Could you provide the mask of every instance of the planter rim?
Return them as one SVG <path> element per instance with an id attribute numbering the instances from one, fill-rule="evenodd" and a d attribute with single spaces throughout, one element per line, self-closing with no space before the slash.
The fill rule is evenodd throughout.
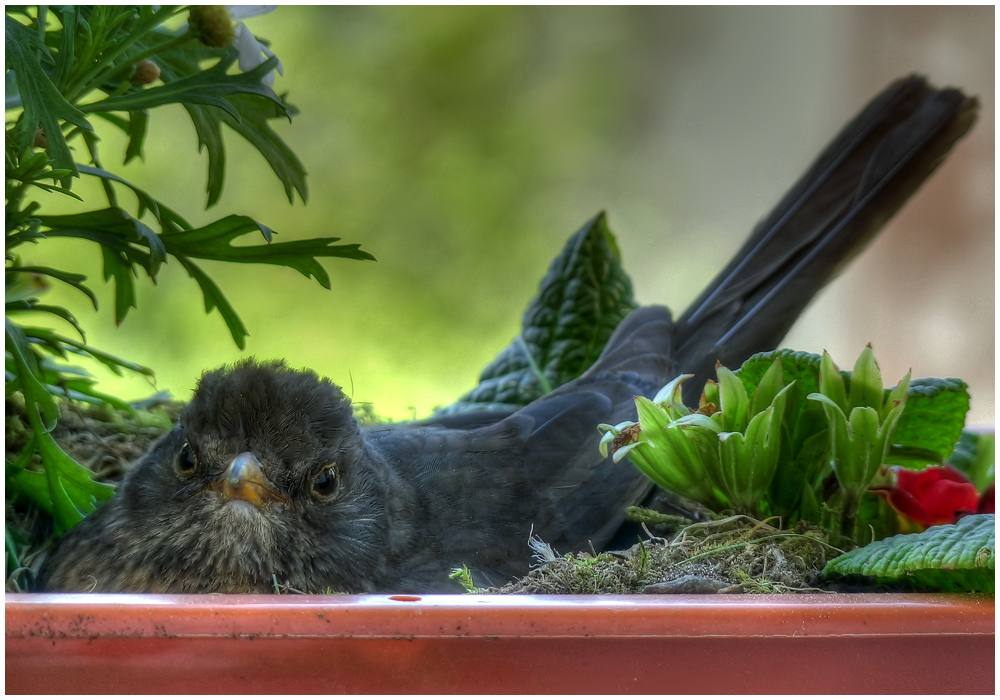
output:
<path id="1" fill-rule="evenodd" d="M 952 634 L 993 636 L 995 621 L 994 596 L 959 594 L 852 594 L 571 596 L 567 595 L 372 595 L 357 596 L 76 594 L 9 594 L 5 595 L 6 638 L 193 637 L 457 637 L 564 636 L 607 637 L 798 636 L 849 635 L 856 636 Z"/>
<path id="2" fill-rule="evenodd" d="M 6 598 L 6 691 L 13 693 L 518 693 L 712 693 L 717 694 L 776 693 L 991 693 L 994 689 L 994 600 L 992 596 L 895 594 L 561 596 L 488 596 L 458 595 L 398 596 L 8 594 Z"/>

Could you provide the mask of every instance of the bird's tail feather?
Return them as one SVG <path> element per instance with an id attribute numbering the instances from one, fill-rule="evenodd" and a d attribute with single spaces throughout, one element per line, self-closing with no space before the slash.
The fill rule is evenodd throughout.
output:
<path id="1" fill-rule="evenodd" d="M 936 90 L 918 76 L 897 81 L 875 98 L 840 133 L 776 207 L 754 230 L 737 255 L 678 320 L 672 345 L 679 371 L 696 374 L 688 388 L 692 400 L 718 360 L 728 366 L 738 365 L 753 353 L 775 348 L 811 299 L 841 268 L 863 248 L 931 174 L 957 140 L 967 132 L 976 118 L 977 101 L 953 89 Z"/>

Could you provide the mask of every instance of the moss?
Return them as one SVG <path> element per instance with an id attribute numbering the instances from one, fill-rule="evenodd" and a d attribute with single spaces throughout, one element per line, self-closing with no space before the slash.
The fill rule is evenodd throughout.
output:
<path id="1" fill-rule="evenodd" d="M 654 537 L 621 552 L 607 552 L 597 555 L 581 553 L 546 562 L 521 579 L 488 591 L 496 593 L 581 593 L 620 594 L 643 593 L 648 587 L 690 576 L 719 581 L 727 585 L 723 592 L 769 593 L 814 590 L 812 586 L 829 557 L 840 552 L 823 541 L 818 531 L 800 532 L 779 530 L 768 523 L 741 515 L 689 525 L 670 540 Z"/>

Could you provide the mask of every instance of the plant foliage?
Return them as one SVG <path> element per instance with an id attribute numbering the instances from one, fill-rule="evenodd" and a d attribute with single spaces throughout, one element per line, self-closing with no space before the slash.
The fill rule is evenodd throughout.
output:
<path id="1" fill-rule="evenodd" d="M 582 374 L 598 357 L 620 321 L 636 307 L 630 278 L 622 269 L 617 245 L 602 212 L 588 222 L 570 238 L 543 278 L 538 294 L 530 303 L 523 317 L 522 332 L 481 373 L 479 385 L 440 413 L 453 413 L 472 410 L 515 409 L 525 405 Z"/>
<path id="2" fill-rule="evenodd" d="M 898 535 L 884 539 L 840 556 L 828 563 L 824 570 L 825 576 L 844 575 L 861 575 L 875 578 L 878 583 L 910 582 L 922 588 L 947 591 L 975 591 L 993 593 L 995 589 L 995 515 L 968 515 L 954 524 L 934 526 L 921 533 Z"/>
<path id="3" fill-rule="evenodd" d="M 908 374 L 895 388 L 885 389 L 871 348 L 865 348 L 851 373 L 838 370 L 830 357 L 786 350 L 755 354 L 734 372 L 718 367 L 718 381 L 707 382 L 698 411 L 682 404 L 680 386 L 689 376 L 682 374 L 651 399 L 636 397 L 638 422 L 627 421 L 615 426 L 603 425 L 602 451 L 618 461 L 626 456 L 658 485 L 715 510 L 732 509 L 758 517 L 780 516 L 787 524 L 802 521 L 824 525 L 833 536 L 849 540 L 873 530 L 880 536 L 898 531 L 898 516 L 871 489 L 888 492 L 892 473 L 884 465 L 943 464 L 959 438 L 969 404 L 966 385 L 958 379 L 910 379 Z"/>

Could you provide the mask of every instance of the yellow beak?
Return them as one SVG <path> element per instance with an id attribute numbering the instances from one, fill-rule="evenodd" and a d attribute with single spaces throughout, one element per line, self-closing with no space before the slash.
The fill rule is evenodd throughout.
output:
<path id="1" fill-rule="evenodd" d="M 267 502 L 286 499 L 266 477 L 263 473 L 259 461 L 251 452 L 244 452 L 233 459 L 219 481 L 212 485 L 219 488 L 224 499 L 229 500 L 237 499 L 246 501 L 259 508 Z"/>

